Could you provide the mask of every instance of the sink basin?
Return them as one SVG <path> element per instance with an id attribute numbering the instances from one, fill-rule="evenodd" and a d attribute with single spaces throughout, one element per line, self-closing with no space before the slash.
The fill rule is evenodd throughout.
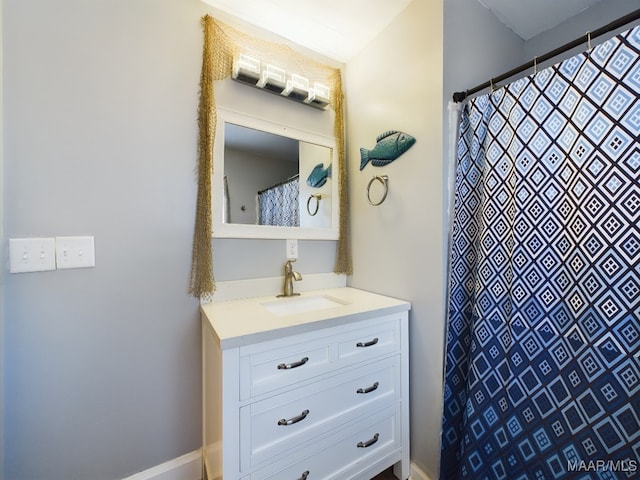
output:
<path id="1" fill-rule="evenodd" d="M 345 302 L 333 297 L 323 295 L 307 296 L 283 298 L 273 301 L 260 304 L 273 314 L 281 316 L 315 311 L 333 308 L 345 305 Z"/>

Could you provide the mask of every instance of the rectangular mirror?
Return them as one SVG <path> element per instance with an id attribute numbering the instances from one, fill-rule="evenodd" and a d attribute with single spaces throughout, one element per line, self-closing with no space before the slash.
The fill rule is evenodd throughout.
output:
<path id="1" fill-rule="evenodd" d="M 213 207 L 214 237 L 241 238 L 269 238 L 338 239 L 338 190 L 335 139 L 219 108 L 218 119 L 214 144 Z"/>

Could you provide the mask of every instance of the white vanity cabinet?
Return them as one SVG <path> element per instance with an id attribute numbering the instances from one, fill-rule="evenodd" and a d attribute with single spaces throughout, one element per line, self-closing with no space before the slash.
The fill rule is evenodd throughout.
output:
<path id="1" fill-rule="evenodd" d="M 410 303 L 350 288 L 339 288 L 323 292 L 342 303 L 337 307 L 301 313 L 275 315 L 261 308 L 264 299 L 214 303 L 203 307 L 203 432 L 205 479 L 212 480 L 328 480 L 369 479 L 394 464 L 395 475 L 402 480 L 409 478 L 408 328 Z"/>

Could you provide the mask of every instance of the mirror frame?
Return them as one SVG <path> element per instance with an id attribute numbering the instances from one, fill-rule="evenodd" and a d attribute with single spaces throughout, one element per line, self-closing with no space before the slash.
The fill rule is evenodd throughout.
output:
<path id="1" fill-rule="evenodd" d="M 306 131 L 227 109 L 217 108 L 217 124 L 213 150 L 212 203 L 213 238 L 244 238 L 337 240 L 339 235 L 339 195 L 337 143 L 335 138 Z M 331 184 L 331 227 L 289 227 L 265 225 L 236 224 L 224 222 L 223 200 L 224 192 L 224 150 L 225 128 L 227 123 L 234 124 L 310 143 L 327 147 L 331 149 L 332 174 L 330 178 Z"/>

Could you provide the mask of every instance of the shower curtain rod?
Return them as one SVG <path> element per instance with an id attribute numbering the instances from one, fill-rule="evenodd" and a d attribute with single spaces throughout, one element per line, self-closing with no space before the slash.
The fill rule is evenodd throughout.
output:
<path id="1" fill-rule="evenodd" d="M 285 185 L 299 178 L 299 174 L 295 174 L 290 177 L 266 188 L 257 192 L 258 196 L 259 195 L 272 189 L 280 186 Z"/>
<path id="2" fill-rule="evenodd" d="M 490 80 L 465 91 L 457 92 L 453 93 L 453 101 L 457 103 L 464 101 L 467 97 L 484 89 L 490 87 L 495 87 L 497 82 L 504 80 L 533 67 L 540 63 L 546 61 L 582 44 L 590 42 L 590 40 L 598 37 L 618 28 L 622 27 L 640 18 L 640 8 L 596 30 L 589 32 L 582 36 L 541 56 L 537 56 L 532 60 L 498 76 L 490 79 Z"/>

